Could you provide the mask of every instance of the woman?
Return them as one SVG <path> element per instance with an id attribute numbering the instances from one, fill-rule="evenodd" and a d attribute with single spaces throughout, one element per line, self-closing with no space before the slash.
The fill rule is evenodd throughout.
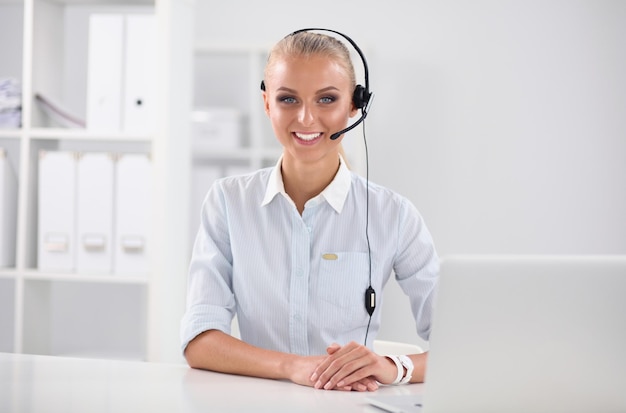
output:
<path id="1" fill-rule="evenodd" d="M 354 71 L 347 46 L 333 37 L 303 30 L 285 37 L 272 50 L 266 66 L 263 91 L 264 108 L 284 152 L 277 165 L 245 176 L 224 178 L 211 187 L 204 201 L 200 225 L 190 266 L 187 310 L 180 329 L 184 354 L 191 367 L 242 375 L 288 380 L 317 388 L 366 391 L 376 390 L 379 384 L 423 381 L 427 353 L 410 355 L 401 359 L 377 355 L 370 349 L 380 325 L 380 310 L 370 316 L 364 307 L 364 294 L 369 285 L 381 293 L 392 272 L 411 302 L 418 333 L 428 340 L 433 295 L 438 269 L 438 260 L 431 237 L 417 211 L 409 201 L 388 189 L 376 185 L 349 171 L 341 155 L 341 137 L 330 139 L 333 134 L 344 129 L 357 110 L 352 99 L 356 84 Z M 237 314 L 242 340 L 229 336 L 232 317 Z"/>

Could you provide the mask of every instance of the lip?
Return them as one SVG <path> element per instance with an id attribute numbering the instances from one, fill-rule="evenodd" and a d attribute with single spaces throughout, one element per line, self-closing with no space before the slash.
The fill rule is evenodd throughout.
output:
<path id="1" fill-rule="evenodd" d="M 321 132 L 292 132 L 292 136 L 299 144 L 304 145 L 313 145 L 323 139 L 325 133 Z M 318 136 L 309 140 L 299 137 L 298 134 L 301 135 L 313 135 L 317 134 Z"/>

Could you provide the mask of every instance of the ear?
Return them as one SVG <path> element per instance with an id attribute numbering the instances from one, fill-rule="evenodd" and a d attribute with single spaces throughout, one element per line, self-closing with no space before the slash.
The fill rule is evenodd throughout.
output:
<path id="1" fill-rule="evenodd" d="M 355 105 L 353 101 L 351 104 L 351 108 L 349 117 L 351 118 L 357 115 L 358 111 L 358 109 Z"/>
<path id="2" fill-rule="evenodd" d="M 270 109 L 268 93 L 265 91 L 263 91 L 262 94 L 264 104 L 264 108 L 265 112 L 268 117 L 270 116 Z"/>

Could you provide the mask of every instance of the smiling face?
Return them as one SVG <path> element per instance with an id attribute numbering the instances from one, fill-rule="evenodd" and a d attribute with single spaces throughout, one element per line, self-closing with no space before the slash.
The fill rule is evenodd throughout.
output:
<path id="1" fill-rule="evenodd" d="M 347 70 L 335 59 L 322 54 L 285 56 L 276 57 L 266 72 L 265 83 L 266 89 L 263 95 L 265 110 L 272 123 L 275 135 L 284 148 L 283 161 L 290 163 L 295 161 L 305 163 L 327 160 L 332 160 L 336 165 L 341 138 L 334 140 L 330 140 L 331 135 L 346 127 L 348 120 L 358 112 L 352 104 L 353 83 Z"/>

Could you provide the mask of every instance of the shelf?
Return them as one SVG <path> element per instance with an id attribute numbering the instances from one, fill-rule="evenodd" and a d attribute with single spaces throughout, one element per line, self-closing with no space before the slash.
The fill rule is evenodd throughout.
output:
<path id="1" fill-rule="evenodd" d="M 223 149 L 198 149 L 192 148 L 192 156 L 194 160 L 204 160 L 213 161 L 217 160 L 224 161 L 247 161 L 256 156 L 263 159 L 278 159 L 282 151 L 280 147 L 274 148 L 245 148 Z"/>
<path id="2" fill-rule="evenodd" d="M 148 135 L 138 135 L 119 132 L 103 132 L 91 131 L 84 129 L 43 128 L 34 128 L 30 130 L 30 135 L 35 139 L 39 139 L 43 140 L 47 139 L 54 140 L 72 140 L 95 141 L 102 141 L 147 142 L 152 142 L 152 137 Z"/>
<path id="3" fill-rule="evenodd" d="M 119 7 L 121 5 L 125 6 L 132 5 L 153 5 L 155 0 L 35 0 L 40 2 L 45 1 L 45 2 L 70 5 L 88 5 L 99 6 L 108 5 L 115 6 Z"/>
<path id="4" fill-rule="evenodd" d="M 148 276 L 135 276 L 116 274 L 95 274 L 61 273 L 54 273 L 32 270 L 21 272 L 21 277 L 26 280 L 49 281 L 74 282 L 79 283 L 91 283 L 114 284 L 130 284 L 147 285 L 149 281 Z"/>
<path id="5" fill-rule="evenodd" d="M 0 138 L 3 139 L 20 139 L 22 133 L 22 129 L 0 129 Z"/>
<path id="6" fill-rule="evenodd" d="M 0 269 L 0 279 L 15 279 L 18 275 L 18 274 L 17 270 L 10 268 L 4 268 Z"/>

